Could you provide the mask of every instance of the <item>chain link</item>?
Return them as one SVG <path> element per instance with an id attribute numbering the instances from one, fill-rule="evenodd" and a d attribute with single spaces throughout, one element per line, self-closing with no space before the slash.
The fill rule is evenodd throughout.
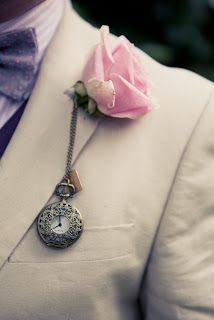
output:
<path id="1" fill-rule="evenodd" d="M 74 144 L 76 134 L 76 130 L 78 117 L 78 106 L 77 104 L 75 94 L 73 97 L 73 108 L 71 120 L 70 124 L 69 137 L 69 144 L 67 153 L 67 157 L 65 173 L 63 179 L 69 180 L 71 178 L 69 177 L 71 170 L 72 158 L 73 154 Z"/>

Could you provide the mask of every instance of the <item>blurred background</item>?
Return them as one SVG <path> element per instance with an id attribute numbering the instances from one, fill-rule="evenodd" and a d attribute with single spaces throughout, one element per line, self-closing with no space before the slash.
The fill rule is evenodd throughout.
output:
<path id="1" fill-rule="evenodd" d="M 117 35 L 123 34 L 132 42 L 162 64 L 184 68 L 191 70 L 213 81 L 214 79 L 214 44 L 213 40 L 214 28 L 214 0 L 128 0 L 119 1 L 113 0 L 102 1 L 84 0 L 72 0 L 73 7 L 82 17 L 98 28 L 104 24 L 109 25 L 111 32 Z"/>

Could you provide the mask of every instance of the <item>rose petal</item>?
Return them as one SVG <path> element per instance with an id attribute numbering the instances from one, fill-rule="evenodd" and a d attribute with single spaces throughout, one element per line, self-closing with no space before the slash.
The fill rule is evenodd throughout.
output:
<path id="1" fill-rule="evenodd" d="M 102 105 L 102 107 L 106 109 L 114 107 L 115 99 L 115 93 L 114 86 L 111 80 L 107 81 L 99 81 L 95 79 L 87 82 L 85 84 L 89 97 L 93 98 L 95 100 L 98 105 Z"/>
<path id="2" fill-rule="evenodd" d="M 114 73 L 119 74 L 128 81 L 134 84 L 134 68 L 132 55 L 131 48 L 132 44 L 123 36 L 119 36 L 116 46 L 114 47 L 112 55 L 113 55 L 114 61 L 108 73 L 108 77 L 110 78 L 111 73 Z"/>
<path id="3" fill-rule="evenodd" d="M 96 78 L 98 80 L 103 81 L 104 79 L 104 70 L 102 48 L 100 45 L 97 45 L 93 51 L 91 55 L 87 61 L 85 66 L 83 70 L 81 79 L 84 83 L 88 81 L 88 80 L 92 78 Z"/>
<path id="4" fill-rule="evenodd" d="M 114 85 L 116 95 L 115 100 L 114 108 L 107 110 L 103 109 L 102 106 L 99 106 L 100 112 L 107 113 L 112 116 L 121 118 L 126 117 L 133 119 L 137 118 L 137 117 L 146 113 L 151 110 L 152 106 L 152 100 L 147 97 L 144 93 L 140 91 L 131 84 L 126 80 L 119 75 L 113 73 L 111 79 Z"/>
<path id="5" fill-rule="evenodd" d="M 134 85 L 141 91 L 146 94 L 147 94 L 148 86 L 148 76 L 140 56 L 139 56 L 137 51 L 135 48 L 131 48 L 132 52 L 133 51 L 132 55 L 134 70 Z"/>
<path id="6" fill-rule="evenodd" d="M 82 77 L 81 77 L 83 82 L 86 82 L 91 79 L 96 79 L 102 81 L 106 79 L 106 70 L 108 70 L 114 62 L 111 52 L 111 50 L 108 37 L 109 31 L 109 27 L 104 25 L 103 25 L 100 30 L 101 38 L 101 43 L 97 45 L 88 59 L 82 73 Z"/>
<path id="7" fill-rule="evenodd" d="M 103 58 L 107 59 L 106 60 L 105 62 L 109 61 L 107 62 L 110 64 L 114 63 L 114 61 L 111 50 L 109 39 L 109 26 L 104 25 L 100 28 L 101 36 L 101 43 L 103 46 Z"/>

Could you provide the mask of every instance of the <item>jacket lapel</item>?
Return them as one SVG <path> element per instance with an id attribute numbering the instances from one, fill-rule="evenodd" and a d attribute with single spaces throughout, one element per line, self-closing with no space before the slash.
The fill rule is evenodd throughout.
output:
<path id="1" fill-rule="evenodd" d="M 0 216 L 0 269 L 15 248 L 42 208 L 52 196 L 55 186 L 61 179 L 64 173 L 68 146 L 70 121 L 73 105 L 63 92 L 78 80 L 87 54 L 93 45 L 97 43 L 99 36 L 97 30 L 84 22 L 72 9 L 68 0 L 65 5 L 63 18 L 45 56 L 36 85 L 19 124 L 0 162 L 0 195 L 1 199 Z M 72 164 L 74 165 L 81 151 L 94 132 L 101 119 L 91 119 L 79 110 L 76 136 L 73 153 Z"/>

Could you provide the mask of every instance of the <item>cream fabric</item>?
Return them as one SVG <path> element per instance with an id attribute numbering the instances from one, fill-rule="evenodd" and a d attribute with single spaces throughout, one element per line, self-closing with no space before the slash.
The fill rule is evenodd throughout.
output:
<path id="1" fill-rule="evenodd" d="M 78 79 L 87 54 L 99 40 L 99 31 L 77 15 L 67 1 L 62 21 L 44 59 L 39 79 L 16 131 L 0 162 L 0 226 L 0 320 L 134 320 L 138 319 L 155 320 L 210 320 L 214 318 L 214 255 L 213 250 L 214 230 L 214 107 L 211 82 L 189 71 L 164 67 L 139 50 L 141 56 L 156 87 L 156 94 L 161 107 L 136 120 L 105 118 L 100 120 L 90 119 L 80 110 L 72 165 L 78 170 L 84 189 L 72 199 L 72 204 L 78 208 L 83 215 L 85 226 L 82 236 L 72 247 L 62 250 L 46 247 L 39 239 L 36 228 L 36 216 L 47 203 L 58 200 L 52 196 L 55 186 L 62 178 L 65 166 L 70 118 L 72 104 L 62 92 Z M 112 35 L 112 43 L 116 40 Z"/>

